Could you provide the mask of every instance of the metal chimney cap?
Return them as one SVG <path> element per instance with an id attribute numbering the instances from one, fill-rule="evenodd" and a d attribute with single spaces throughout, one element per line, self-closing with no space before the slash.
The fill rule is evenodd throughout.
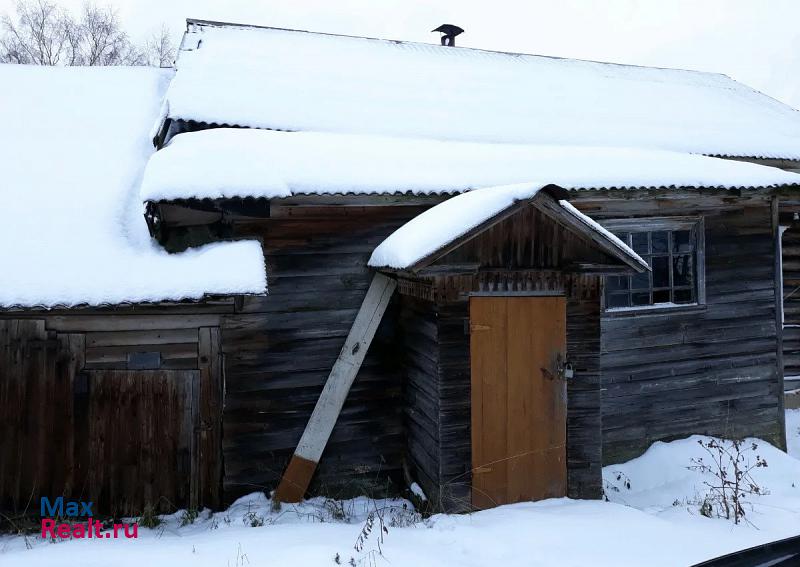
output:
<path id="1" fill-rule="evenodd" d="M 434 32 L 440 32 L 443 34 L 441 38 L 441 44 L 444 46 L 455 46 L 455 37 L 465 31 L 461 28 L 451 24 L 444 24 L 431 31 Z"/>

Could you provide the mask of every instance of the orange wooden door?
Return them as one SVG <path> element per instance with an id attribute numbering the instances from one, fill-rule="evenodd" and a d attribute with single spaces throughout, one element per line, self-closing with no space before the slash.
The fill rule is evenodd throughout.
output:
<path id="1" fill-rule="evenodd" d="M 472 406 L 472 501 L 475 508 L 486 508 L 502 504 L 566 496 L 566 383 L 557 372 L 566 354 L 566 320 L 564 297 L 471 297 L 470 302 L 471 400 Z"/>

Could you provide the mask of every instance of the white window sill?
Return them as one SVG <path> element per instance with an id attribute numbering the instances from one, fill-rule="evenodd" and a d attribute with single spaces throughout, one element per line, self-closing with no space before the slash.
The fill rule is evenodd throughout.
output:
<path id="1" fill-rule="evenodd" d="M 631 316 L 638 316 L 679 313 L 691 313 L 705 310 L 707 305 L 695 303 L 687 304 L 663 303 L 653 305 L 630 307 L 610 308 L 603 311 L 602 316 L 605 317 Z"/>

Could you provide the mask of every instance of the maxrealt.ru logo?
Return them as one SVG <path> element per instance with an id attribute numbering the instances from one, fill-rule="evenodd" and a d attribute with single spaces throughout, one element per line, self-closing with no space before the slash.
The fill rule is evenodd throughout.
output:
<path id="1" fill-rule="evenodd" d="M 58 497 L 52 502 L 46 497 L 42 497 L 40 510 L 41 520 L 41 538 L 78 539 L 90 538 L 103 539 L 118 538 L 122 536 L 131 539 L 138 538 L 138 523 L 115 523 L 111 525 L 104 531 L 102 522 L 94 519 L 92 510 L 93 502 L 66 500 L 62 497 Z"/>

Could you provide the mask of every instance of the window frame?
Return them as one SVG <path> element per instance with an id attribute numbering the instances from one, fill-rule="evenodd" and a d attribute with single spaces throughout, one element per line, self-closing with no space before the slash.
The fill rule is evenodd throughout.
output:
<path id="1" fill-rule="evenodd" d="M 607 308 L 606 303 L 606 277 L 602 277 L 601 294 L 601 311 L 603 316 L 634 315 L 652 312 L 668 312 L 704 309 L 706 305 L 705 268 L 705 224 L 703 216 L 648 217 L 619 219 L 612 219 L 600 221 L 601 226 L 613 233 L 624 232 L 633 233 L 684 230 L 688 230 L 692 233 L 695 249 L 696 263 L 695 267 L 696 275 L 696 294 L 695 301 L 691 303 L 674 305 L 658 304 L 613 308 Z"/>

